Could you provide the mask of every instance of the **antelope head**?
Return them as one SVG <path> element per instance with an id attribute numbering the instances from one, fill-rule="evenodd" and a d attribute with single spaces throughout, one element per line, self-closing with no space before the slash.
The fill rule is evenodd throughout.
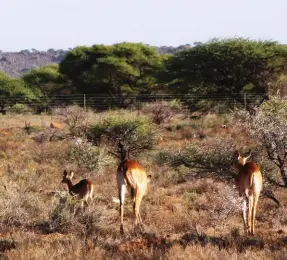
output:
<path id="1" fill-rule="evenodd" d="M 232 169 L 237 171 L 238 172 L 240 167 L 244 166 L 249 158 L 251 157 L 251 149 L 249 152 L 248 156 L 246 157 L 241 156 L 239 152 L 238 151 L 237 149 L 234 153 L 234 155 L 233 162 L 231 167 Z"/>
<path id="2" fill-rule="evenodd" d="M 63 178 L 61 182 L 62 183 L 67 183 L 71 181 L 74 175 L 74 173 L 72 170 L 69 175 L 68 173 L 65 169 L 63 173 Z"/>

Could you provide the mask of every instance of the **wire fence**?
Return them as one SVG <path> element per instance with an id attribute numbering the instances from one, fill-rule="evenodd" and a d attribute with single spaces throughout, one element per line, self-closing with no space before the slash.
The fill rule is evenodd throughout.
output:
<path id="1" fill-rule="evenodd" d="M 140 108 L 143 104 L 151 102 L 179 100 L 192 110 L 196 110 L 199 104 L 206 103 L 217 105 L 223 104 L 226 109 L 239 106 L 246 108 L 249 108 L 259 104 L 267 97 L 261 94 L 223 94 L 212 95 L 208 94 L 195 94 L 177 95 L 163 94 L 141 95 L 114 96 L 110 95 L 86 94 L 60 95 L 40 97 L 36 100 L 29 100 L 22 97 L 12 96 L 8 98 L 6 97 L 0 97 L 0 107 L 2 103 L 2 112 L 8 110 L 6 109 L 16 104 L 26 105 L 36 112 L 47 110 L 59 107 L 63 107 L 73 105 L 77 105 L 86 108 L 92 108 L 100 110 L 106 110 L 112 108 L 127 108 L 131 107 L 136 108 Z"/>

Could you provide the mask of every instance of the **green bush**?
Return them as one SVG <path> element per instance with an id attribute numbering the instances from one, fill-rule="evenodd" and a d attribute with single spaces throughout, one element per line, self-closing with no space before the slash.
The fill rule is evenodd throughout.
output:
<path id="1" fill-rule="evenodd" d="M 182 166 L 184 166 L 192 170 L 192 174 L 197 177 L 206 177 L 213 176 L 222 179 L 229 179 L 234 177 L 234 172 L 231 171 L 232 157 L 235 150 L 235 146 L 232 139 L 229 139 L 224 137 L 212 142 L 199 143 L 200 145 L 195 144 L 191 144 L 190 146 L 175 153 L 172 153 L 168 151 L 160 151 L 155 157 L 155 161 L 158 165 L 162 165 L 167 164 L 175 168 Z"/>
<path id="2" fill-rule="evenodd" d="M 157 130 L 155 126 L 148 118 L 140 116 L 133 115 L 128 117 L 119 115 L 117 116 L 111 116 L 107 118 L 102 122 L 96 125 L 92 125 L 88 131 L 88 139 L 92 140 L 97 146 L 104 143 L 113 148 L 116 153 L 119 142 L 123 144 L 126 150 L 127 151 L 135 155 L 142 151 L 152 149 L 156 143 L 159 136 Z"/>
<path id="3" fill-rule="evenodd" d="M 7 108 L 7 112 L 11 113 L 20 114 L 27 113 L 31 113 L 33 110 L 25 104 L 17 103 L 12 106 Z"/>

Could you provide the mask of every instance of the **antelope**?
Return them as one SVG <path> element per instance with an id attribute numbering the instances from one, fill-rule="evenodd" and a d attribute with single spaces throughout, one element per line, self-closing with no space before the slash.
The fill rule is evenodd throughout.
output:
<path id="1" fill-rule="evenodd" d="M 63 178 L 61 182 L 62 183 L 66 183 L 68 187 L 70 195 L 79 197 L 81 200 L 81 207 L 83 207 L 85 201 L 86 205 L 88 205 L 88 199 L 90 198 L 91 202 L 93 198 L 94 185 L 91 180 L 87 179 L 84 179 L 79 182 L 78 183 L 73 185 L 72 180 L 74 173 L 72 170 L 69 175 L 65 169 L 63 173 Z"/>
<path id="2" fill-rule="evenodd" d="M 31 126 L 30 122 L 29 121 L 25 121 L 25 129 L 29 129 Z"/>
<path id="3" fill-rule="evenodd" d="M 62 129 L 63 128 L 62 125 L 56 122 L 51 122 L 50 127 L 51 128 L 58 129 Z"/>
<path id="4" fill-rule="evenodd" d="M 234 156 L 235 161 L 233 167 L 238 173 L 237 178 L 236 176 L 235 183 L 240 197 L 243 197 L 242 211 L 242 215 L 244 226 L 244 232 L 248 234 L 254 235 L 255 225 L 256 208 L 258 203 L 258 201 L 263 185 L 263 181 L 261 172 L 259 167 L 255 163 L 250 161 L 246 162 L 251 156 L 251 150 L 247 157 L 242 157 L 236 149 Z M 247 214 L 247 200 L 248 202 L 248 222 L 246 216 Z"/>
<path id="5" fill-rule="evenodd" d="M 124 206 L 125 194 L 128 186 L 130 190 L 133 201 L 134 217 L 134 230 L 138 226 L 142 231 L 143 227 L 143 224 L 140 213 L 140 205 L 142 200 L 146 193 L 147 189 L 147 185 L 151 179 L 151 175 L 148 175 L 142 165 L 138 161 L 126 159 L 129 155 L 129 151 L 126 152 L 123 145 L 120 141 L 119 143 L 119 150 L 121 161 L 117 169 L 117 182 L 119 199 L 120 207 L 120 214 L 121 220 L 120 231 L 122 234 L 124 233 L 123 224 Z"/>

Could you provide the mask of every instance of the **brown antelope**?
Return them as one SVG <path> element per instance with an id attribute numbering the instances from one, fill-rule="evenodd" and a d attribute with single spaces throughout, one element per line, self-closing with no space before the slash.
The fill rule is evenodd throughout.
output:
<path id="1" fill-rule="evenodd" d="M 62 183 L 66 183 L 68 187 L 70 195 L 79 197 L 82 200 L 81 205 L 83 208 L 84 202 L 88 205 L 88 199 L 90 198 L 91 202 L 93 198 L 94 185 L 91 180 L 87 179 L 84 179 L 77 183 L 78 184 L 73 185 L 72 181 L 73 175 L 74 177 L 74 172 L 71 171 L 69 175 L 65 169 L 63 175 Z"/>
<path id="2" fill-rule="evenodd" d="M 56 122 L 51 122 L 50 127 L 51 128 L 58 129 L 62 129 L 63 128 L 62 125 Z"/>
<path id="3" fill-rule="evenodd" d="M 130 188 L 131 195 L 133 199 L 134 203 L 133 205 L 135 221 L 134 219 L 134 229 L 138 226 L 142 229 L 143 228 L 143 224 L 140 213 L 140 205 L 143 197 L 146 193 L 147 189 L 147 183 L 150 182 L 151 176 L 152 175 L 148 175 L 142 166 L 139 162 L 133 160 L 129 160 L 125 159 L 119 165 L 117 169 L 117 180 L 119 196 L 120 206 L 121 225 L 120 228 L 121 233 L 123 233 L 123 223 L 124 205 L 125 195 L 127 187 Z"/>
<path id="4" fill-rule="evenodd" d="M 29 129 L 31 126 L 30 122 L 29 121 L 25 121 L 25 129 Z"/>
<path id="5" fill-rule="evenodd" d="M 237 188 L 239 192 L 239 196 L 243 197 L 242 214 L 244 225 L 244 229 L 245 233 L 248 233 L 254 235 L 255 223 L 256 209 L 258 201 L 263 185 L 262 175 L 259 167 L 253 162 L 245 162 L 251 157 L 251 150 L 247 157 L 242 157 L 236 149 L 234 156 L 235 161 L 233 167 L 238 173 L 235 182 Z M 247 200 L 248 202 L 248 222 L 246 216 L 247 214 Z"/>

